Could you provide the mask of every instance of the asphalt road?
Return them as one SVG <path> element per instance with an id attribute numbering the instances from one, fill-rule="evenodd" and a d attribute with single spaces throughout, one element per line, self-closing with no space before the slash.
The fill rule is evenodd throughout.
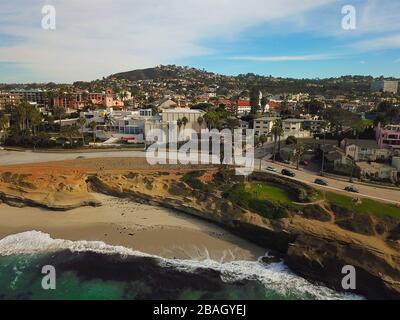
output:
<path id="1" fill-rule="evenodd" d="M 355 183 L 353 183 L 326 177 L 321 177 L 314 173 L 308 172 L 301 169 L 297 170 L 290 168 L 279 163 L 273 163 L 270 161 L 262 161 L 262 170 L 265 171 L 267 166 L 271 166 L 278 170 L 276 174 L 281 175 L 281 170 L 285 168 L 289 169 L 295 173 L 296 177 L 291 179 L 306 183 L 316 188 L 324 190 L 338 192 L 355 197 L 363 197 L 381 201 L 388 202 L 400 205 L 400 190 L 382 188 Z M 359 190 L 358 194 L 348 192 L 344 191 L 344 188 L 351 185 L 355 186 Z M 328 184 L 328 186 L 321 186 L 314 183 L 316 178 L 323 178 Z M 260 160 L 255 160 L 256 169 L 258 170 L 260 166 Z"/>

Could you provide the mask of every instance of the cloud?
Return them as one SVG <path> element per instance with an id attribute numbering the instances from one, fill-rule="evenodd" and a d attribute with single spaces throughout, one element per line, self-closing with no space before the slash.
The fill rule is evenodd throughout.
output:
<path id="1" fill-rule="evenodd" d="M 337 58 L 333 55 L 320 54 L 316 54 L 314 55 L 308 55 L 286 56 L 245 56 L 231 57 L 230 60 L 255 61 L 253 62 L 275 62 L 298 61 L 309 61 L 328 60 Z"/>
<path id="2" fill-rule="evenodd" d="M 381 37 L 375 38 L 359 41 L 353 44 L 352 43 L 352 47 L 362 51 L 372 51 L 388 49 L 396 49 L 400 48 L 400 34 L 394 34 L 396 35 L 392 35 Z"/>
<path id="3" fill-rule="evenodd" d="M 233 38 L 242 31 L 255 26 L 297 16 L 332 2 L 332 0 L 305 0 L 300 2 L 296 0 L 172 0 L 167 1 L 159 0 L 89 0 L 83 1 L 73 0 L 33 1 L 16 0 L 0 3 L 0 28 L 3 34 L 23 39 L 11 45 L 0 46 L 0 61 L 23 64 L 36 78 L 24 80 L 57 81 L 89 80 L 121 71 L 167 63 L 190 57 L 212 54 L 213 50 L 204 44 L 209 39 Z M 55 5 L 57 16 L 57 29 L 51 32 L 41 29 L 41 7 L 48 4 Z"/>

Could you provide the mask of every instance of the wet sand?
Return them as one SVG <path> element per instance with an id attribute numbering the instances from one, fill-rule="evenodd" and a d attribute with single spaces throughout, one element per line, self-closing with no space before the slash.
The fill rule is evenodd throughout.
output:
<path id="1" fill-rule="evenodd" d="M 135 250 L 168 258 L 187 259 L 198 259 L 203 260 L 209 258 L 219 261 L 246 260 L 254 260 L 265 254 L 265 249 L 237 237 L 217 226 L 199 219 L 167 209 L 135 203 L 131 201 L 98 194 L 94 194 L 95 198 L 101 201 L 103 205 L 97 208 L 89 207 L 80 208 L 65 212 L 59 212 L 30 207 L 20 208 L 11 207 L 4 204 L 0 204 L 0 238 L 17 233 L 34 230 L 49 233 L 52 238 L 74 240 L 102 241 L 111 245 L 121 245 Z"/>

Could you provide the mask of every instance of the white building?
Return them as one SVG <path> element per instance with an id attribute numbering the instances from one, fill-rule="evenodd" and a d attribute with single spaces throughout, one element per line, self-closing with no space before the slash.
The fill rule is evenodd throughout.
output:
<path id="1" fill-rule="evenodd" d="M 375 80 L 372 82 L 371 89 L 374 92 L 385 92 L 392 93 L 396 94 L 398 91 L 398 81 L 380 80 Z"/>
<path id="2" fill-rule="evenodd" d="M 284 138 L 286 138 L 290 136 L 293 136 L 297 138 L 307 138 L 311 136 L 311 132 L 303 129 L 303 125 L 304 119 L 286 119 L 282 121 L 284 135 L 283 133 Z"/>
<path id="3" fill-rule="evenodd" d="M 277 117 L 263 117 L 254 120 L 254 126 L 253 126 L 255 133 L 256 136 L 268 135 L 271 131 L 273 127 L 276 120 L 281 119 Z"/>

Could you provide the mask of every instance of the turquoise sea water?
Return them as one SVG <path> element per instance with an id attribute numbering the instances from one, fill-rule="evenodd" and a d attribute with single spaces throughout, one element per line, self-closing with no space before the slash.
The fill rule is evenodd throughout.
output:
<path id="1" fill-rule="evenodd" d="M 124 250 L 120 247 L 113 247 L 98 243 L 53 240 L 46 234 L 31 232 L 0 240 L 0 275 L 0 299 L 75 299 L 79 300 L 108 299 L 228 299 L 236 300 L 257 299 L 338 299 L 356 298 L 343 295 L 321 286 L 314 285 L 290 272 L 283 263 L 267 265 L 257 261 L 240 261 L 222 264 L 214 261 L 178 261 L 149 256 Z M 56 270 L 56 290 L 43 290 L 41 283 L 44 276 L 41 272 L 44 265 L 53 265 Z M 51 249 L 51 253 L 45 252 Z"/>

